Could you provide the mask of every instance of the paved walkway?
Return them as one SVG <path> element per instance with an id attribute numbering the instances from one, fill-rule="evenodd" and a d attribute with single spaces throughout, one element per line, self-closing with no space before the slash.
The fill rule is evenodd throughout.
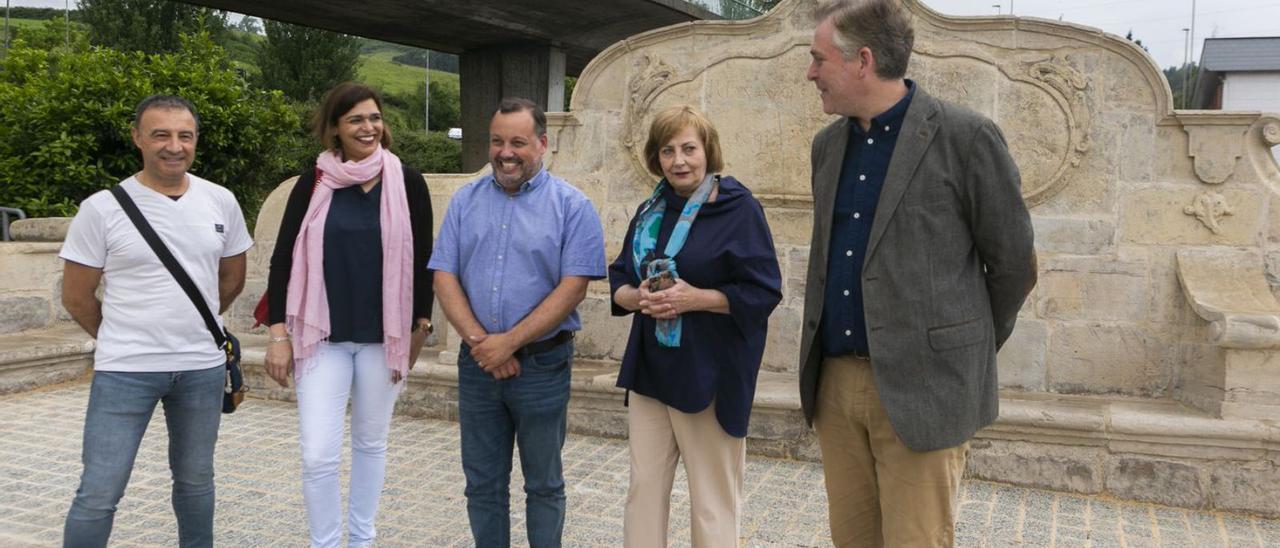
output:
<path id="1" fill-rule="evenodd" d="M 1125 547 L 1280 546 L 1280 522 L 1222 513 L 1192 511 L 969 481 L 963 484 L 958 546 L 1116 546 Z M 62 522 L 77 485 L 83 416 L 88 386 L 83 383 L 0 397 L 0 546 L 57 546 L 60 542 Z M 217 537 L 219 546 L 305 546 L 306 528 L 300 489 L 295 407 L 290 403 L 250 399 L 239 413 L 224 418 L 217 456 Z M 392 424 L 388 474 L 378 524 L 380 546 L 469 546 L 456 423 L 396 417 Z M 818 464 L 753 457 L 748 459 L 742 543 L 747 546 L 829 546 L 821 468 Z M 621 546 L 622 503 L 628 482 L 628 456 L 625 441 L 571 435 L 564 450 L 569 506 L 565 535 L 565 546 Z M 176 526 L 170 509 L 164 421 L 158 411 L 142 446 L 131 483 L 117 514 L 112 546 L 176 546 Z M 682 474 L 673 493 L 671 546 L 688 546 L 688 491 Z M 523 499 L 518 465 L 514 471 L 512 501 L 513 541 L 524 547 Z"/>

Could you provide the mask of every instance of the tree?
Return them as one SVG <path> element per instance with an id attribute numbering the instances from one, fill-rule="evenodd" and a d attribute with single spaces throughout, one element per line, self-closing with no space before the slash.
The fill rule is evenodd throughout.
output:
<path id="1" fill-rule="evenodd" d="M 358 38 L 333 32 L 266 20 L 264 24 L 266 39 L 262 42 L 258 51 L 258 67 L 261 72 L 260 80 L 263 87 L 281 90 L 289 97 L 301 101 L 313 100 L 338 83 L 355 79 L 360 53 L 360 44 Z"/>
<path id="2" fill-rule="evenodd" d="M 97 47 L 83 52 L 48 51 L 14 47 L 0 65 L 0 205 L 18 207 L 35 216 L 71 215 L 84 198 L 140 170 L 140 162 L 129 135 L 134 108 L 141 99 L 155 93 L 178 94 L 194 102 L 200 118 L 199 142 L 193 172 L 225 186 L 237 194 L 251 223 L 263 195 L 299 169 L 287 153 L 294 135 L 285 128 L 298 128 L 301 122 L 281 93 L 255 90 L 231 68 L 222 49 L 206 35 L 184 37 L 176 53 L 151 55 Z"/>
<path id="3" fill-rule="evenodd" d="M 1128 40 L 1132 41 L 1136 45 L 1145 51 L 1149 53 L 1149 49 L 1144 45 L 1140 39 L 1135 39 L 1133 36 L 1133 32 L 1131 28 L 1127 33 L 1125 37 Z"/>
<path id="4" fill-rule="evenodd" d="M 62 15 L 57 15 L 52 17 L 42 25 L 23 29 L 11 29 L 11 32 L 16 30 L 16 39 L 22 43 L 15 43 L 13 47 L 24 47 L 43 50 L 76 51 L 85 51 L 90 47 L 85 26 L 79 23 L 72 22 L 68 33 L 67 23 Z"/>
<path id="5" fill-rule="evenodd" d="M 1168 67 L 1162 71 L 1169 84 L 1173 97 L 1174 108 L 1186 109 L 1195 107 L 1191 103 L 1195 90 L 1195 85 L 1198 74 L 1198 66 L 1194 62 L 1178 67 Z"/>
<path id="6" fill-rule="evenodd" d="M 165 0 L 78 0 L 77 5 L 81 20 L 90 26 L 89 39 L 91 43 L 125 51 L 140 51 L 146 53 L 164 53 L 177 51 L 181 45 L 180 35 L 206 32 L 217 43 L 221 43 L 228 25 L 226 12 Z"/>

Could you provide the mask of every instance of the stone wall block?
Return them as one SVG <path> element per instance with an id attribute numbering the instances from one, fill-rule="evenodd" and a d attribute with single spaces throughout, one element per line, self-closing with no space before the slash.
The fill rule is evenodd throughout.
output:
<path id="1" fill-rule="evenodd" d="M 1045 261 L 1037 285 L 1037 314 L 1043 318 L 1070 320 L 1108 320 L 1127 321 L 1145 316 L 1148 308 L 1148 292 L 1147 269 L 1144 261 L 1127 261 L 1083 257 L 1079 258 L 1054 258 Z"/>
<path id="2" fill-rule="evenodd" d="M 1220 462 L 1213 465 L 1208 489 L 1215 508 L 1253 513 L 1272 518 L 1280 517 L 1280 507 L 1277 503 L 1280 499 L 1280 469 L 1274 461 L 1245 463 L 1233 462 Z"/>
<path id="3" fill-rule="evenodd" d="M 43 297 L 24 296 L 0 297 L 0 334 L 11 333 L 32 329 L 43 328 L 50 322 L 51 308 L 49 300 Z"/>
<path id="4" fill-rule="evenodd" d="M 1102 219 L 1081 219 L 1034 216 L 1032 219 L 1037 250 L 1043 253 L 1055 253 L 1085 255 L 1101 255 L 1111 252 L 1114 246 L 1115 226 L 1113 222 Z"/>
<path id="5" fill-rule="evenodd" d="M 766 218 L 772 232 L 775 245 L 781 245 L 808 246 L 812 237 L 812 210 L 808 209 L 774 207 L 765 209 Z"/>
<path id="6" fill-rule="evenodd" d="M 1181 347 L 1181 355 L 1175 375 L 1176 398 L 1197 408 L 1213 416 L 1220 416 L 1222 402 L 1224 398 L 1225 350 L 1214 344 L 1199 342 L 1185 342 Z"/>
<path id="7" fill-rule="evenodd" d="M 1134 457 L 1120 457 L 1112 459 L 1107 468 L 1106 487 L 1108 491 L 1122 498 L 1133 499 L 1186 508 L 1204 508 L 1208 502 L 1201 476 L 1201 469 L 1186 462 L 1176 462 Z"/>
<path id="8" fill-rule="evenodd" d="M 1119 136 L 1121 147 L 1119 161 L 1119 179 L 1126 182 L 1149 182 L 1154 180 L 1156 175 L 1155 159 L 1157 129 L 1155 125 L 1155 117 L 1151 114 L 1126 114 L 1117 116 L 1119 125 Z"/>
<path id="9" fill-rule="evenodd" d="M 628 340 L 632 320 L 632 316 L 615 317 L 611 316 L 611 301 L 606 297 L 589 296 L 577 307 L 582 323 L 582 328 L 577 334 L 575 341 L 575 355 L 585 358 L 621 360 Z"/>
<path id="10" fill-rule="evenodd" d="M 1265 196 L 1262 192 L 1227 188 L 1137 187 L 1123 195 L 1121 202 L 1121 235 L 1124 242 L 1155 245 L 1228 245 L 1243 246 L 1256 245 L 1263 228 Z M 1203 221 L 1198 218 L 1196 211 L 1204 211 Z"/>
<path id="11" fill-rule="evenodd" d="M 1264 351 L 1229 349 L 1225 353 L 1224 414 L 1230 409 L 1230 414 L 1238 417 L 1262 419 L 1280 419 L 1280 371 L 1280 353 L 1272 351 Z"/>
<path id="12" fill-rule="evenodd" d="M 762 364 L 763 369 L 771 371 L 798 371 L 799 349 L 802 324 L 802 312 L 801 308 L 789 306 L 778 306 L 769 318 L 769 329 Z"/>
<path id="13" fill-rule="evenodd" d="M 971 478 L 1014 483 L 1034 487 L 1081 493 L 1097 493 L 1102 491 L 1104 472 L 1102 464 L 1107 459 L 1105 450 L 1095 447 L 1035 444 L 1025 442 L 990 439 L 975 439 L 970 442 L 965 475 Z"/>
<path id="14" fill-rule="evenodd" d="M 1002 347 L 997 357 L 998 375 L 1000 387 L 1035 391 L 1043 391 L 1045 383 L 1045 364 L 1048 347 L 1049 331 L 1047 322 L 1030 319 L 1019 319 L 1012 334 Z"/>
<path id="15" fill-rule="evenodd" d="M 1176 346 L 1170 341 L 1153 335 L 1139 326 L 1120 323 L 1080 322 L 1064 322 L 1055 329 L 1050 342 L 1047 369 L 1048 389 L 1053 392 L 1081 394 L 1119 394 L 1158 397 L 1165 395 L 1172 384 L 1173 363 L 1177 354 Z"/>
<path id="16" fill-rule="evenodd" d="M 64 263 L 57 255 L 60 245 L 47 243 L 31 244 L 0 243 L 0 280 L 4 280 L 0 291 L 7 293 L 26 291 L 46 291 L 50 279 L 61 273 Z"/>

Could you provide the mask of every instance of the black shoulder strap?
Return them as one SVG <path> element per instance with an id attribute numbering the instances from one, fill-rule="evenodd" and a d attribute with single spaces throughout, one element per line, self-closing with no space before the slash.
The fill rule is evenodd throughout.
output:
<path id="1" fill-rule="evenodd" d="M 122 186 L 116 184 L 110 191 L 141 235 L 195 306 L 218 346 L 223 347 L 225 338 L 206 302 L 194 283 L 142 214 L 135 203 Z"/>

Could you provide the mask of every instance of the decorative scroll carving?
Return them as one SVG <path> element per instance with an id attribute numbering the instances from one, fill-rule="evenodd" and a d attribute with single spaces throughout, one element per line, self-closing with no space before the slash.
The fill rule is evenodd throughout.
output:
<path id="1" fill-rule="evenodd" d="M 674 70 L 662 60 L 648 54 L 644 54 L 636 61 L 638 71 L 633 75 L 628 83 L 629 99 L 624 127 L 632 129 L 640 125 L 641 120 L 661 90 L 665 89 L 672 78 Z M 628 130 L 625 135 L 624 144 L 628 149 L 633 148 L 639 143 L 637 132 Z"/>
<path id="2" fill-rule="evenodd" d="M 1272 147 L 1280 145 L 1280 119 L 1271 119 L 1263 125 L 1261 133 L 1265 143 Z"/>
<path id="3" fill-rule="evenodd" d="M 1184 208 L 1184 214 L 1193 215 L 1216 235 L 1221 232 L 1220 220 L 1225 216 L 1234 215 L 1234 209 L 1227 203 L 1226 199 L 1222 194 L 1214 192 L 1205 192 L 1194 199 L 1193 203 Z"/>
<path id="4" fill-rule="evenodd" d="M 1025 56 L 1009 56 L 999 59 L 993 56 L 986 45 L 946 42 L 945 46 L 917 41 L 915 52 L 937 59 L 958 58 L 972 59 L 994 67 L 1011 81 L 1030 84 L 1041 90 L 1054 101 L 1065 117 L 1068 147 L 1050 176 L 1044 181 L 1024 180 L 1023 195 L 1027 205 L 1033 207 L 1045 202 L 1063 188 L 1068 181 L 1068 171 L 1079 167 L 1084 156 L 1091 148 L 1090 136 L 1093 120 L 1086 93 L 1092 83 L 1089 78 L 1071 66 L 1066 59 L 1056 54 L 1027 60 Z"/>
<path id="5" fill-rule="evenodd" d="M 1084 90 L 1088 87 L 1089 81 L 1085 76 L 1071 67 L 1063 60 L 1055 56 L 1048 61 L 1037 62 L 1031 65 L 1030 70 L 1032 77 L 1049 85 L 1066 99 L 1071 129 L 1070 142 L 1072 150 L 1069 159 L 1072 168 L 1079 167 L 1082 157 L 1091 148 L 1089 137 L 1092 120 L 1086 101 Z M 1053 180 L 1036 192 L 1044 192 L 1044 188 L 1052 186 L 1061 179 L 1066 169 L 1060 168 Z"/>

